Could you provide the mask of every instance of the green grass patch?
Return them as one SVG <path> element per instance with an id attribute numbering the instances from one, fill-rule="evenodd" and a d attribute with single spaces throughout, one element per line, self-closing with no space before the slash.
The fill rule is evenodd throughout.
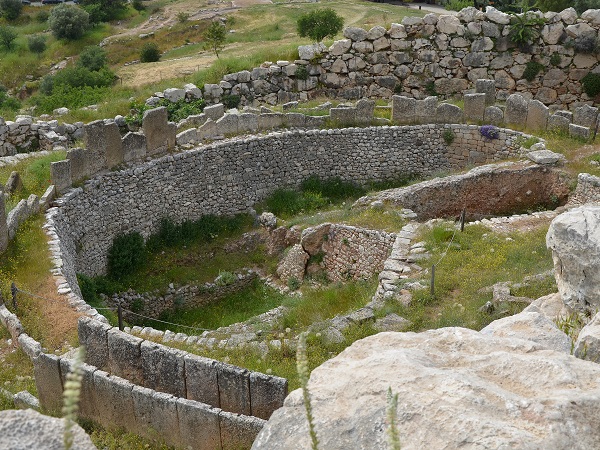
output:
<path id="1" fill-rule="evenodd" d="M 20 348 L 10 352 L 4 356 L 0 365 L 0 387 L 13 394 L 26 390 L 32 394 L 37 396 L 37 391 L 33 374 L 33 365 L 30 359 Z M 15 409 L 14 404 L 12 400 L 0 395 L 0 410 Z M 2 330 L 6 331 L 3 327 Z"/>
<path id="2" fill-rule="evenodd" d="M 124 430 L 114 430 L 108 431 L 99 424 L 89 420 L 79 419 L 78 423 L 86 432 L 90 437 L 95 446 L 100 449 L 107 450 L 137 450 L 141 449 L 154 450 L 174 450 L 174 447 L 170 447 L 161 442 L 163 441 L 158 434 L 154 440 L 149 440 L 132 433 L 125 432 Z"/>

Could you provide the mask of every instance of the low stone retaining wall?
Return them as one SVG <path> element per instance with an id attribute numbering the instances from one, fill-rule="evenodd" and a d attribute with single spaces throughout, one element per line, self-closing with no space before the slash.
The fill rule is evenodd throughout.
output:
<path id="1" fill-rule="evenodd" d="M 600 177 L 595 176 L 585 173 L 580 173 L 578 176 L 578 183 L 575 191 L 569 198 L 569 205 L 580 205 L 588 203 L 600 203 Z"/>
<path id="2" fill-rule="evenodd" d="M 510 214 L 516 211 L 522 211 L 542 205 L 551 205 L 558 206 L 565 203 L 569 192 L 568 181 L 561 172 L 541 165 L 523 162 L 488 165 L 473 169 L 465 174 L 439 178 L 402 188 L 383 191 L 373 196 L 363 197 L 355 202 L 354 207 L 365 207 L 379 201 L 410 209 L 415 212 L 420 220 L 442 217 L 458 217 L 465 207 L 469 220 L 478 219 L 488 216 Z"/>

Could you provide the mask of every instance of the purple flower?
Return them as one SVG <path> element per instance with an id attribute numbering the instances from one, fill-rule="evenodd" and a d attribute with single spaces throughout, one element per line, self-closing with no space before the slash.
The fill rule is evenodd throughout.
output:
<path id="1" fill-rule="evenodd" d="M 496 127 L 492 125 L 485 125 L 480 127 L 480 133 L 483 137 L 491 140 L 494 139 L 498 139 L 499 135 L 499 129 Z"/>

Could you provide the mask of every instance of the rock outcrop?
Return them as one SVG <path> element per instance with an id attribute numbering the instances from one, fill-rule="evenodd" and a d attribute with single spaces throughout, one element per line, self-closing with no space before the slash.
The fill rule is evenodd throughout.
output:
<path id="1" fill-rule="evenodd" d="M 600 366 L 554 351 L 534 342 L 521 339 L 492 337 L 472 330 L 460 328 L 445 328 L 421 333 L 382 333 L 356 342 L 336 357 L 314 370 L 309 381 L 316 430 L 321 448 L 330 450 L 343 449 L 389 449 L 386 437 L 386 393 L 389 387 L 399 395 L 397 424 L 403 450 L 418 449 L 483 449 L 516 448 L 565 450 L 600 448 Z M 288 395 L 283 408 L 275 412 L 254 443 L 252 450 L 310 449 L 310 442 L 301 391 L 297 390 Z"/>

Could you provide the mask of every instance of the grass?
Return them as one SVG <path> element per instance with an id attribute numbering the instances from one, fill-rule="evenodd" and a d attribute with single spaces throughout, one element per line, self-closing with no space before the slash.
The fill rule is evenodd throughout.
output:
<path id="1" fill-rule="evenodd" d="M 132 433 L 128 433 L 123 430 L 114 430 L 108 431 L 103 427 L 95 422 L 84 419 L 79 419 L 78 423 L 86 432 L 90 437 L 95 446 L 100 449 L 107 450 L 137 450 L 141 449 L 156 450 L 169 450 L 174 448 L 161 443 L 161 439 L 157 437 L 157 442 L 148 440 Z"/>
<path id="2" fill-rule="evenodd" d="M 23 391 L 27 391 L 34 395 L 38 395 L 33 374 L 33 365 L 30 359 L 21 349 L 13 350 L 2 348 L 5 344 L 6 334 L 8 334 L 4 328 L 1 328 L 0 334 L 4 342 L 0 345 L 0 353 L 7 352 L 3 357 L 0 367 L 0 388 L 1 388 L 13 394 Z M 14 404 L 12 400 L 0 395 L 0 410 L 14 409 Z"/>

